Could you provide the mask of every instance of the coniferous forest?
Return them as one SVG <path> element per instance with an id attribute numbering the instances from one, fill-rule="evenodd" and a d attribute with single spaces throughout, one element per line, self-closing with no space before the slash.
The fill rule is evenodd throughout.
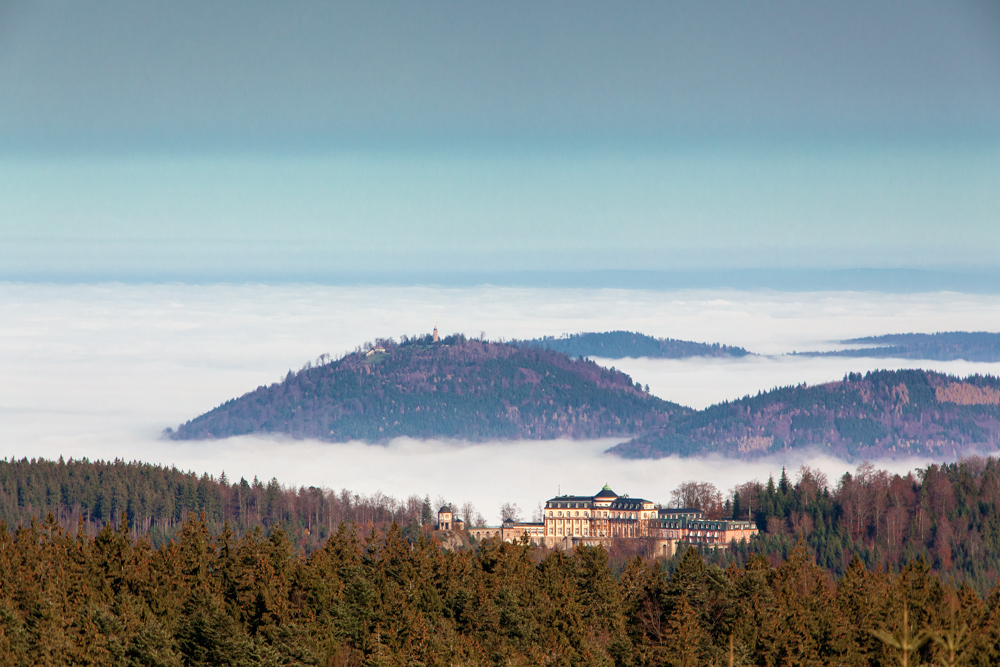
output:
<path id="1" fill-rule="evenodd" d="M 866 569 L 858 558 L 836 579 L 815 563 L 801 542 L 781 563 L 755 554 L 743 565 L 710 565 L 691 547 L 668 566 L 634 557 L 617 573 L 602 548 L 582 547 L 571 553 L 538 551 L 527 545 L 484 540 L 475 550 L 447 551 L 423 535 L 409 542 L 396 525 L 360 536 L 353 524 L 344 524 L 310 556 L 296 555 L 283 530 L 253 531 L 238 539 L 229 529 L 214 537 L 204 520 L 189 518 L 168 545 L 156 549 L 145 539 L 134 541 L 125 522 L 104 527 L 94 538 L 69 535 L 51 518 L 0 533 L 0 662 L 11 665 L 683 665 L 857 665 L 934 664 L 994 665 L 1000 658 L 1000 589 L 983 599 L 967 586 L 953 588 L 919 559 L 893 574 Z"/>
<path id="2" fill-rule="evenodd" d="M 9 460 L 0 464 L 0 664 L 217 665 L 476 665 L 525 664 L 687 665 L 895 665 L 910 645 L 909 664 L 995 664 L 1000 658 L 1000 590 L 997 585 L 1000 526 L 1000 466 L 995 459 L 972 459 L 899 478 L 865 465 L 830 486 L 816 470 L 740 486 L 726 497 L 707 495 L 708 515 L 755 516 L 763 535 L 724 552 L 682 547 L 671 561 L 643 558 L 642 540 L 565 552 L 487 541 L 445 550 L 431 529 L 428 499 L 375 497 L 212 478 L 144 464 Z"/>
<path id="3" fill-rule="evenodd" d="M 786 558 L 801 537 L 820 566 L 834 576 L 842 576 L 856 557 L 869 569 L 896 572 L 921 557 L 933 571 L 955 586 L 965 585 L 986 596 L 1000 576 L 1000 460 L 975 456 L 956 463 L 933 465 L 902 477 L 864 463 L 838 480 L 829 480 L 821 473 L 806 467 L 765 481 L 747 481 L 724 494 L 710 484 L 698 484 L 710 492 L 671 499 L 674 504 L 699 506 L 709 518 L 752 518 L 762 533 L 751 543 L 737 545 L 723 555 L 706 553 L 706 558 L 724 568 L 731 560 L 742 566 L 756 553 L 776 562 Z M 365 534 L 373 529 L 385 532 L 394 521 L 412 543 L 436 521 L 438 494 L 397 499 L 383 494 L 363 495 L 314 487 L 283 487 L 276 478 L 269 481 L 217 478 L 144 463 L 34 460 L 0 460 L 0 519 L 11 529 L 49 516 L 67 533 L 92 538 L 108 525 L 127 524 L 131 540 L 147 539 L 155 549 L 175 539 L 189 515 L 203 516 L 208 532 L 218 536 L 227 526 L 236 537 L 280 527 L 295 553 L 308 555 L 321 548 L 342 522 L 354 524 Z M 482 518 L 474 507 L 455 498 L 450 502 L 470 526 Z M 622 568 L 623 556 L 612 550 L 615 568 Z"/>

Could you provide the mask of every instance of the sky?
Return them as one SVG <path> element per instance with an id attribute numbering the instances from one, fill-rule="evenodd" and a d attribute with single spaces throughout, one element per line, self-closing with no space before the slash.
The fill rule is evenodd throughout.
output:
<path id="1" fill-rule="evenodd" d="M 355 3 L 171 2 L 37 3 L 0 0 L 0 280 L 76 282 L 449 282 L 510 282 L 514 273 L 540 284 L 589 272 L 607 284 L 613 276 L 688 273 L 736 287 L 762 280 L 754 271 L 923 271 L 937 277 L 971 274 L 1000 291 L 1000 82 L 1000 10 L 994 2 L 660 2 Z"/>

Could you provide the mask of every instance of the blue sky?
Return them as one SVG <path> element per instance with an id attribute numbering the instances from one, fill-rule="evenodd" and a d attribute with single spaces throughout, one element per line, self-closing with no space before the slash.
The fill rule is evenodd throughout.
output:
<path id="1" fill-rule="evenodd" d="M 101 3 L 0 3 L 0 279 L 315 279 L 353 273 L 641 270 L 648 271 L 893 268 L 1000 271 L 1000 10 L 991 2 L 570 3 Z"/>

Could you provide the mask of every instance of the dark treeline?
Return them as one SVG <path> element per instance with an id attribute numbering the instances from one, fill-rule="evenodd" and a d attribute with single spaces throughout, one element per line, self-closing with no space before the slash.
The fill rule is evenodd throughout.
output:
<path id="1" fill-rule="evenodd" d="M 226 523 L 239 536 L 260 528 L 266 530 L 281 524 L 289 540 L 297 550 L 313 551 L 346 520 L 366 529 L 373 526 L 428 524 L 436 518 L 429 498 L 410 497 L 402 501 L 380 493 L 368 496 L 313 487 L 285 488 L 274 478 L 267 482 L 242 480 L 230 482 L 223 473 L 221 479 L 139 462 L 46 461 L 42 459 L 0 460 L 0 519 L 11 527 L 52 514 L 56 522 L 68 531 L 94 537 L 104 526 L 126 521 L 134 540 L 146 535 L 154 546 L 162 545 L 174 537 L 189 514 L 204 515 L 209 529 L 219 535 Z"/>
<path id="2" fill-rule="evenodd" d="M 931 334 L 910 333 L 875 336 L 839 341 L 843 344 L 877 346 L 871 347 L 854 348 L 838 351 L 805 353 L 811 356 L 834 356 L 950 360 L 961 359 L 980 362 L 995 362 L 1000 360 L 1000 333 L 982 332 L 943 332 Z"/>
<path id="3" fill-rule="evenodd" d="M 658 338 L 635 332 L 618 330 L 604 333 L 588 332 L 555 337 L 551 336 L 516 342 L 518 346 L 541 347 L 565 353 L 571 356 L 597 357 L 615 359 L 644 357 L 678 359 L 700 356 L 715 357 L 741 357 L 750 354 L 745 348 L 718 344 L 711 344 L 666 338 Z"/>
<path id="4" fill-rule="evenodd" d="M 907 476 L 894 475 L 866 464 L 832 484 L 819 472 L 804 467 L 792 480 L 783 472 L 777 480 L 739 484 L 727 498 L 710 484 L 686 484 L 672 494 L 673 504 L 702 507 L 710 517 L 753 518 L 762 532 L 750 545 L 736 545 L 728 555 L 705 556 L 724 567 L 731 560 L 743 566 L 755 552 L 777 561 L 788 557 L 800 535 L 816 556 L 818 564 L 835 576 L 842 576 L 855 556 L 870 569 L 898 572 L 908 563 L 920 557 L 946 581 L 956 586 L 964 583 L 983 596 L 994 586 L 1000 572 L 1000 464 L 995 458 L 970 458 L 954 464 L 933 465 Z M 220 535 L 226 523 L 238 538 L 258 528 L 266 531 L 280 525 L 296 553 L 314 553 L 342 521 L 353 522 L 364 532 L 398 523 L 411 542 L 434 524 L 438 502 L 413 496 L 401 501 L 381 493 L 368 496 L 311 487 L 287 488 L 273 479 L 268 482 L 220 479 L 142 463 L 26 460 L 0 461 L 0 519 L 12 527 L 51 515 L 69 533 L 94 537 L 104 526 L 127 520 L 133 540 L 146 536 L 155 547 L 175 537 L 188 513 L 203 514 L 211 534 Z M 469 523 L 483 519 L 470 503 L 453 506 Z M 630 550 L 618 547 L 611 550 L 615 568 L 620 569 Z"/>
<path id="5" fill-rule="evenodd" d="M 778 558 L 787 556 L 801 535 L 816 554 L 818 564 L 835 574 L 843 574 L 855 556 L 869 567 L 898 572 L 905 564 L 921 557 L 948 581 L 966 584 L 982 595 L 995 586 L 1000 570 L 1000 463 L 994 458 L 973 457 L 957 463 L 930 466 L 916 474 L 898 476 L 862 463 L 855 474 L 847 474 L 831 489 L 822 474 L 803 468 L 794 485 L 783 472 L 778 482 L 742 484 L 721 511 L 739 517 L 753 516 L 762 532 L 750 547 L 737 545 L 734 551 L 745 561 L 753 551 Z"/>
<path id="6" fill-rule="evenodd" d="M 228 530 L 214 538 L 205 522 L 193 518 L 183 524 L 175 540 L 158 549 L 132 538 L 124 521 L 117 529 L 108 525 L 94 538 L 72 537 L 51 518 L 10 531 L 0 525 L 0 663 L 7 665 L 286 665 L 377 666 L 524 665 L 589 665 L 615 667 L 734 665 L 857 665 L 933 664 L 995 665 L 1000 658 L 1000 591 L 995 590 L 984 600 L 968 587 L 951 588 L 918 560 L 896 574 L 868 570 L 856 559 L 839 580 L 814 563 L 801 543 L 778 565 L 757 554 L 744 567 L 708 565 L 695 549 L 687 549 L 665 570 L 660 563 L 634 558 L 616 575 L 603 548 L 579 548 L 572 553 L 539 551 L 525 545 L 486 540 L 474 550 L 448 551 L 422 536 L 410 543 L 394 523 L 385 533 L 373 531 L 361 538 L 345 523 L 311 556 L 296 555 L 281 529 L 235 537 Z"/>

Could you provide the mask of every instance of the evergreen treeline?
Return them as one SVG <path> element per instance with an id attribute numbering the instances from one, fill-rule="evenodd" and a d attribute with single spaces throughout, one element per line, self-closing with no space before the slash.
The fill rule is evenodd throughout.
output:
<path id="1" fill-rule="evenodd" d="M 1000 361 L 1000 333 L 980 332 L 942 332 L 944 333 L 925 334 L 911 333 L 874 336 L 840 341 L 844 344 L 874 346 L 819 353 L 804 353 L 812 356 L 832 356 L 950 360 L 960 359 L 979 362 L 993 362 Z"/>
<path id="2" fill-rule="evenodd" d="M 295 374 L 290 371 L 284 380 L 229 401 L 167 433 L 174 439 L 218 438 L 255 433 L 280 433 L 296 437 L 340 441 L 352 440 L 383 441 L 399 436 L 459 438 L 469 440 L 575 437 L 590 438 L 632 434 L 666 422 L 681 407 L 649 395 L 626 374 L 549 350 L 474 340 L 456 334 L 433 344 L 429 336 L 376 341 L 341 359 L 307 366 Z"/>
<path id="3" fill-rule="evenodd" d="M 984 596 L 1000 577 L 1000 462 L 994 458 L 970 458 L 954 464 L 928 466 L 917 474 L 895 475 L 864 464 L 832 485 L 819 473 L 804 467 L 793 482 L 783 472 L 777 481 L 741 483 L 727 498 L 715 493 L 701 493 L 682 504 L 701 506 L 710 517 L 754 518 L 762 534 L 748 545 L 740 545 L 714 562 L 745 564 L 755 552 L 776 560 L 787 558 L 799 537 L 803 538 L 819 564 L 833 575 L 842 576 L 855 556 L 869 568 L 898 573 L 908 562 L 922 558 L 951 585 L 965 584 Z M 0 460 L 0 520 L 12 528 L 51 515 L 69 534 L 93 537 L 108 525 L 127 522 L 132 540 L 147 539 L 155 548 L 175 538 L 189 513 L 204 515 L 207 528 L 214 536 L 222 533 L 226 524 L 237 537 L 279 526 L 296 553 L 314 553 L 345 520 L 365 531 L 398 523 L 411 541 L 435 523 L 437 506 L 414 495 L 402 501 L 384 495 L 364 496 L 315 488 L 284 488 L 276 481 L 232 482 L 147 464 L 116 462 Z M 615 568 L 620 568 L 632 551 L 624 544 L 611 550 Z M 476 512 L 471 505 L 460 510 L 471 521 Z"/>
<path id="4" fill-rule="evenodd" d="M 776 484 L 772 478 L 765 484 L 754 482 L 740 485 L 720 513 L 740 518 L 753 517 L 762 532 L 750 545 L 737 545 L 731 555 L 745 563 L 752 553 L 763 553 L 774 559 L 787 557 L 800 537 L 805 540 L 820 566 L 836 575 L 845 575 L 853 558 L 858 558 L 870 569 L 897 572 L 911 561 L 922 559 L 952 585 L 967 585 L 983 596 L 996 585 L 1000 572 L 1000 462 L 995 458 L 973 457 L 956 463 L 929 466 L 918 473 L 899 476 L 863 463 L 854 474 L 847 473 L 831 488 L 822 474 L 803 467 L 795 484 L 783 473 Z"/>
<path id="5" fill-rule="evenodd" d="M 968 587 L 951 588 L 918 560 L 894 575 L 868 570 L 856 559 L 836 581 L 813 561 L 801 543 L 780 563 L 755 554 L 744 567 L 708 565 L 695 549 L 687 549 L 665 571 L 660 563 L 633 559 L 616 575 L 602 548 L 578 548 L 572 553 L 536 551 L 527 545 L 486 540 L 474 550 L 447 551 L 423 537 L 408 542 L 394 523 L 385 533 L 373 531 L 362 538 L 345 523 L 310 557 L 296 556 L 281 529 L 235 537 L 229 530 L 214 538 L 205 522 L 192 518 L 183 524 L 176 540 L 159 548 L 133 541 L 124 522 L 116 529 L 109 525 L 93 538 L 71 537 L 52 518 L 10 531 L 0 525 L 0 663 L 7 665 L 237 666 L 248 665 L 424 666 L 477 665 L 588 665 L 616 667 L 731 665 L 788 666 L 929 664 L 983 666 L 1000 662 L 1000 589 L 983 600 Z"/>
<path id="6" fill-rule="evenodd" d="M 835 456 L 856 460 L 916 455 L 929 455 L 955 457 L 979 450 L 995 450 L 1000 443 L 1000 378 L 976 375 L 963 378 L 922 370 L 899 370 L 849 374 L 841 381 L 814 386 L 800 385 L 785 387 L 677 415 L 671 421 L 612 449 L 615 453 L 634 458 L 659 457 L 674 454 L 686 455 L 713 452 L 733 457 L 753 457 L 795 448 L 812 448 Z"/>
<path id="7" fill-rule="evenodd" d="M 276 479 L 231 482 L 224 474 L 217 478 L 139 462 L 60 461 L 0 459 L 0 520 L 12 527 L 51 515 L 66 531 L 92 537 L 109 524 L 128 523 L 133 539 L 145 537 L 156 547 L 173 539 L 189 514 L 203 515 L 212 534 L 220 534 L 226 524 L 238 535 L 282 525 L 288 539 L 298 550 L 313 551 L 345 521 L 364 527 L 389 525 L 394 521 L 406 526 L 416 522 L 429 525 L 436 517 L 429 498 L 411 497 L 401 501 L 379 493 L 369 496 L 312 487 L 283 488 Z"/>
<path id="8" fill-rule="evenodd" d="M 678 359 L 698 356 L 719 357 L 742 357 L 751 353 L 740 347 L 717 344 L 709 344 L 666 338 L 658 338 L 635 332 L 617 330 L 603 333 L 589 332 L 554 337 L 550 336 L 524 341 L 516 342 L 521 346 L 546 348 L 565 353 L 573 357 L 596 357 L 612 359 L 648 357 Z"/>

